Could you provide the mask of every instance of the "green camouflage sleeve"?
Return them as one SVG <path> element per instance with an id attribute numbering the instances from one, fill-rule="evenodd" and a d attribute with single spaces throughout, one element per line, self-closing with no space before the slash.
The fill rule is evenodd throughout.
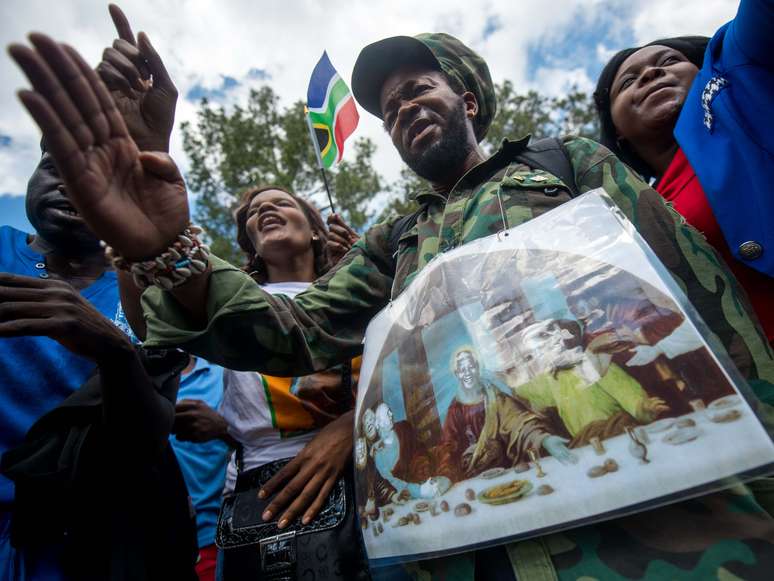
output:
<path id="1" fill-rule="evenodd" d="M 648 185 L 604 146 L 585 138 L 566 138 L 565 145 L 574 165 L 576 181 L 581 193 L 602 186 L 636 228 L 678 283 L 709 328 L 721 342 L 740 371 L 749 380 L 762 380 L 774 384 L 774 356 L 745 294 L 723 261 L 698 230 L 692 227 Z"/>
<path id="2" fill-rule="evenodd" d="M 143 294 L 142 303 L 148 331 L 146 347 L 177 346 L 213 362 L 234 370 L 253 370 L 277 376 L 302 376 L 342 363 L 361 353 L 363 336 L 368 322 L 388 301 L 394 274 L 394 265 L 386 245 L 392 223 L 374 226 L 334 268 L 293 299 L 280 295 L 269 295 L 248 275 L 216 257 L 211 258 L 213 268 L 207 302 L 207 325 L 203 329 L 193 327 L 183 310 L 170 293 L 152 287 Z"/>

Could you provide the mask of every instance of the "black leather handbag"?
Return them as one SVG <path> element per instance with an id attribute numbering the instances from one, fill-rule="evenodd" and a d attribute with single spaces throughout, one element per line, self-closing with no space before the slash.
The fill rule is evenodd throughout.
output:
<path id="1" fill-rule="evenodd" d="M 234 493 L 224 498 L 217 525 L 216 545 L 223 550 L 223 581 L 261 580 L 272 581 L 312 580 L 317 581 L 369 581 L 370 577 L 355 509 L 351 471 L 337 481 L 322 508 L 314 520 L 305 526 L 298 520 L 283 529 L 277 529 L 277 521 L 264 522 L 261 516 L 270 499 L 258 499 L 258 492 L 263 484 L 291 460 L 285 458 L 239 474 Z"/>

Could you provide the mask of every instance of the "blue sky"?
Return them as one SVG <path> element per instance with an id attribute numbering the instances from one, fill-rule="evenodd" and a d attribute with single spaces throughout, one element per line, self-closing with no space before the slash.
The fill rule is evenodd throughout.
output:
<path id="1" fill-rule="evenodd" d="M 582 69 L 593 83 L 606 63 L 609 54 L 622 48 L 637 45 L 634 30 L 629 24 L 634 17 L 636 3 L 622 2 L 614 0 L 605 0 L 593 11 L 579 11 L 577 20 L 563 27 L 551 30 L 527 46 L 527 79 L 531 82 L 537 82 L 541 70 L 552 69 L 574 70 Z"/>
<path id="2" fill-rule="evenodd" d="M 355 0 L 279 0 L 212 2 L 193 0 L 137 0 L 120 2 L 136 31 L 145 30 L 165 62 L 180 92 L 171 153 L 185 173 L 188 163 L 182 148 L 178 124 L 194 119 L 200 98 L 228 106 L 244 101 L 250 89 L 268 81 L 280 96 L 282 106 L 304 97 L 310 72 L 324 49 L 343 78 L 349 81 L 356 54 L 366 44 L 387 36 L 436 30 L 454 34 L 478 51 L 488 62 L 495 82 L 510 79 L 519 90 L 533 89 L 557 95 L 574 85 L 589 91 L 604 63 L 615 50 L 661 37 L 682 34 L 710 34 L 735 14 L 737 2 L 730 0 L 522 0 L 516 3 L 505 0 L 486 0 L 475 5 L 459 0 Z M 115 35 L 104 2 L 82 0 L 54 3 L 44 0 L 4 0 L 0 9 L 0 42 L 22 41 L 29 30 L 46 32 L 77 47 L 94 64 Z M 5 54 L 0 57 L 0 180 L 0 223 L 24 224 L 22 195 L 28 178 L 37 161 L 39 133 L 15 97 L 15 89 L 28 85 Z M 361 110 L 361 122 L 355 135 L 369 136 L 377 143 L 376 165 L 388 181 L 396 179 L 402 164 L 377 119 Z M 386 202 L 383 195 L 374 204 Z"/>
<path id="3" fill-rule="evenodd" d="M 0 225 L 9 225 L 27 232 L 31 232 L 31 227 L 26 217 L 24 198 L 21 196 L 9 194 L 0 194 Z"/>

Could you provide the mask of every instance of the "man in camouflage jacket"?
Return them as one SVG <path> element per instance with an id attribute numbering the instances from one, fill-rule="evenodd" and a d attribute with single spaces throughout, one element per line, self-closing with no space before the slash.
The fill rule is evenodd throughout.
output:
<path id="1" fill-rule="evenodd" d="M 334 269 L 293 300 L 264 293 L 247 274 L 214 257 L 207 271 L 172 292 L 151 288 L 142 295 L 150 347 L 177 345 L 228 368 L 255 370 L 278 376 L 298 376 L 345 362 L 361 352 L 366 323 L 410 282 L 434 256 L 468 242 L 527 221 L 570 200 L 569 185 L 548 172 L 514 161 L 528 140 L 507 141 L 487 160 L 478 146 L 495 114 L 494 90 L 485 62 L 451 35 L 425 34 L 414 37 L 395 37 L 367 46 L 360 54 L 353 74 L 353 90 L 362 107 L 382 118 L 397 150 L 410 167 L 433 184 L 433 191 L 416 196 L 423 210 L 394 250 L 390 242 L 394 221 L 372 227 Z M 769 579 L 774 568 L 774 520 L 760 505 L 746 486 L 730 484 L 724 491 L 652 511 L 495 548 L 407 565 L 406 570 L 416 579 L 657 579 L 666 578 Z M 78 56 L 38 35 L 31 38 L 39 52 L 11 51 L 38 91 L 21 97 L 52 143 L 52 151 L 70 190 L 79 194 L 73 201 L 90 226 L 124 257 L 144 257 L 164 249 L 188 220 L 183 181 L 173 164 L 162 156 L 138 155 L 107 96 L 101 95 L 85 64 L 78 64 L 98 97 L 73 101 L 70 108 L 56 108 L 63 83 L 76 95 L 85 91 L 81 76 L 65 61 Z M 668 269 L 742 373 L 765 400 L 774 392 L 774 357 L 740 287 L 701 235 L 662 202 L 661 197 L 605 148 L 587 139 L 569 138 L 562 143 L 571 162 L 574 180 L 580 193 L 603 186 Z M 54 106 L 42 107 L 41 98 Z"/>
<path id="2" fill-rule="evenodd" d="M 264 294 L 250 278 L 224 262 L 214 259 L 207 303 L 208 322 L 205 330 L 191 325 L 171 294 L 154 289 L 143 296 L 151 345 L 180 345 L 228 367 L 259 370 L 278 375 L 291 375 L 325 368 L 359 354 L 366 323 L 437 254 L 504 228 L 501 201 L 508 227 L 517 226 L 570 200 L 569 186 L 549 173 L 513 161 L 528 140 L 505 141 L 496 153 L 485 160 L 478 147 L 496 110 L 489 69 L 480 57 L 453 37 L 442 34 L 423 34 L 415 38 L 393 37 L 364 48 L 353 73 L 353 88 L 360 105 L 383 119 L 399 153 L 411 168 L 434 184 L 433 190 L 416 196 L 422 208 L 415 225 L 401 236 L 395 257 L 389 243 L 394 221 L 372 227 L 335 269 L 293 300 Z M 762 578 L 774 572 L 774 522 L 743 485 L 725 491 L 641 514 L 510 545 L 474 559 L 475 553 L 409 565 L 417 579 L 510 578 L 566 579 L 593 578 Z M 600 144 L 581 138 L 565 138 L 564 143 L 580 193 L 603 186 L 658 255 L 746 377 L 764 390 L 774 383 L 773 355 L 735 280 L 701 235 L 663 203 L 659 195 Z M 465 139 L 465 147 L 455 149 L 444 140 L 445 134 Z"/>

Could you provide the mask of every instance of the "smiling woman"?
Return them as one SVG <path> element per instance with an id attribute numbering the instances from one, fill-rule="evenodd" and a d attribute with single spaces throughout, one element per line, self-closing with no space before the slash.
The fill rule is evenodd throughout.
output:
<path id="1" fill-rule="evenodd" d="M 298 561 L 313 562 L 316 571 L 328 570 L 331 576 L 317 577 L 328 579 L 368 579 L 367 568 L 358 542 L 354 501 L 347 467 L 352 453 L 353 374 L 359 367 L 359 359 L 351 365 L 342 365 L 309 376 L 294 378 L 276 377 L 250 371 L 224 370 L 224 398 L 217 412 L 205 406 L 198 414 L 214 419 L 214 423 L 226 426 L 227 436 L 203 433 L 197 426 L 197 414 L 177 415 L 176 430 L 195 442 L 221 436 L 239 450 L 228 466 L 218 537 L 225 581 L 262 576 L 264 563 L 255 547 L 260 541 L 262 549 L 277 532 L 302 535 L 312 540 L 299 545 Z M 318 211 L 302 198 L 279 186 L 261 186 L 246 190 L 236 211 L 237 240 L 247 259 L 243 269 L 279 302 L 302 292 L 331 267 L 328 249 L 329 237 L 346 242 L 328 231 Z M 295 562 L 286 564 L 288 578 L 298 578 Z M 331 562 L 336 562 L 340 573 L 331 573 Z M 240 520 L 250 514 L 247 530 Z M 331 228 L 342 225 L 333 221 Z"/>
<path id="2" fill-rule="evenodd" d="M 677 147 L 672 133 L 687 94 L 703 60 L 703 55 L 708 41 L 707 37 L 680 37 L 657 40 L 643 47 L 623 49 L 612 57 L 601 73 L 594 96 L 600 119 L 601 130 L 600 141 L 638 172 L 648 177 L 661 174 L 665 168 L 662 160 L 665 156 L 667 165 Z M 660 89 L 665 89 L 658 95 L 654 94 Z"/>
<path id="3" fill-rule="evenodd" d="M 641 47 L 623 49 L 604 67 L 594 95 L 601 123 L 601 142 L 642 175 L 655 181 L 653 186 L 692 226 L 699 230 L 722 256 L 748 294 L 770 344 L 774 346 L 774 254 L 765 247 L 774 245 L 774 199 L 770 194 L 774 150 L 771 107 L 774 90 L 774 43 L 771 32 L 774 21 L 774 0 L 742 0 L 736 19 L 720 28 L 714 37 L 682 37 L 658 40 Z"/>
<path id="4" fill-rule="evenodd" d="M 670 134 L 699 68 L 677 49 L 657 44 L 640 49 L 626 59 L 616 75 L 610 92 L 611 116 L 618 133 L 618 140 L 626 142 L 660 174 L 664 171 L 664 162 L 668 163 L 674 153 L 672 147 L 664 147 L 665 132 L 667 141 L 674 141 Z"/>
<path id="5" fill-rule="evenodd" d="M 237 227 L 237 242 L 247 258 L 244 269 L 260 283 L 305 280 L 312 281 L 328 270 L 330 263 L 326 250 L 327 230 L 318 211 L 305 200 L 279 186 L 262 186 L 247 190 L 242 196 L 241 203 L 235 212 Z M 297 272 L 288 272 L 289 268 Z"/>

